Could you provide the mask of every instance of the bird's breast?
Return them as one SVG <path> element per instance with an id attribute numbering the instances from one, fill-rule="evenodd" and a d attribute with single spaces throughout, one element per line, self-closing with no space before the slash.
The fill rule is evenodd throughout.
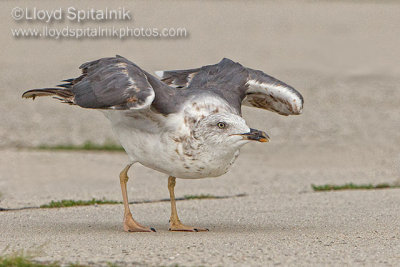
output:
<path id="1" fill-rule="evenodd" d="M 180 178 L 195 179 L 199 178 L 216 177 L 226 173 L 234 162 L 239 154 L 239 149 L 217 149 L 211 145 L 207 145 L 201 140 L 194 137 L 186 132 L 161 130 L 157 124 L 144 117 L 142 118 L 137 115 L 137 118 L 130 118 L 128 122 L 126 118 L 116 114 L 121 117 L 112 118 L 112 126 L 121 144 L 133 162 L 138 162 L 145 166 L 163 173 Z M 121 119 L 123 123 L 118 123 Z"/>
<path id="2" fill-rule="evenodd" d="M 180 138 L 173 137 L 170 142 L 171 146 L 171 149 L 166 156 L 169 162 L 168 167 L 168 174 L 176 177 L 192 179 L 210 177 L 216 177 L 226 173 L 239 155 L 239 150 L 219 150 L 212 146 L 208 146 L 201 141 L 190 137 L 178 137 Z"/>
<path id="3" fill-rule="evenodd" d="M 216 177 L 225 174 L 230 168 L 239 154 L 239 150 L 235 151 L 226 151 L 228 150 L 219 151 L 212 147 L 208 147 L 200 141 L 194 141 L 184 137 L 172 138 L 170 136 L 145 133 L 136 133 L 130 138 L 124 138 L 128 139 L 124 146 L 128 154 L 134 161 L 138 161 L 145 166 L 175 177 L 182 178 L 193 179 L 211 177 Z"/>

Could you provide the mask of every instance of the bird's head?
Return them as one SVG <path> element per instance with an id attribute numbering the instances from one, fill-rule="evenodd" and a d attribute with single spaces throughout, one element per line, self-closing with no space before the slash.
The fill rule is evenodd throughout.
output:
<path id="1" fill-rule="evenodd" d="M 201 138 L 208 144 L 217 146 L 222 145 L 227 147 L 238 148 L 251 141 L 265 142 L 269 142 L 269 136 L 265 132 L 249 128 L 243 118 L 235 114 L 229 113 L 217 113 L 215 114 L 211 114 L 199 120 L 193 127 L 193 134 L 195 138 Z"/>

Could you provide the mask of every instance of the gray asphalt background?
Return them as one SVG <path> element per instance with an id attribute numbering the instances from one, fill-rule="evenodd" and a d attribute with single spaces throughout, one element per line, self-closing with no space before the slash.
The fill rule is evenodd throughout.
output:
<path id="1" fill-rule="evenodd" d="M 72 4 L 77 8 L 116 8 L 123 6 L 133 12 L 134 19 L 128 26 L 146 27 L 186 27 L 189 33 L 189 38 L 164 40 L 56 40 L 16 39 L 11 36 L 10 28 L 43 27 L 42 23 L 14 22 L 10 15 L 12 7 L 65 8 L 73 5 L 67 1 L 2 1 L 0 12 L 0 81 L 0 208 L 22 208 L 46 204 L 53 200 L 104 198 L 121 201 L 118 174 L 128 161 L 125 153 L 40 151 L 29 149 L 41 144 L 81 144 L 88 140 L 100 144 L 108 140 L 115 141 L 107 121 L 101 113 L 61 104 L 51 99 L 23 100 L 19 97 L 25 89 L 53 86 L 61 80 L 79 75 L 78 66 L 84 62 L 106 56 L 123 55 L 147 70 L 190 68 L 217 62 L 225 56 L 250 67 L 261 70 L 297 88 L 306 99 L 302 116 L 284 117 L 260 110 L 244 108 L 244 116 L 251 127 L 264 130 L 273 138 L 271 143 L 246 145 L 234 168 L 227 174 L 217 179 L 177 180 L 176 196 L 207 194 L 219 196 L 247 195 L 228 199 L 179 201 L 177 205 L 183 223 L 210 228 L 208 233 L 168 233 L 169 203 L 163 202 L 131 205 L 134 217 L 143 224 L 155 227 L 158 233 L 129 234 L 122 231 L 123 205 L 107 205 L 53 209 L 29 209 L 0 212 L 0 251 L 5 254 L 15 251 L 34 251 L 37 260 L 88 263 L 95 265 L 116 262 L 120 264 L 204 266 L 326 265 L 395 266 L 400 265 L 400 189 L 318 192 L 311 191 L 311 184 L 324 184 L 400 182 L 400 115 L 398 106 L 400 94 L 400 4 L 394 1 L 284 1 L 218 2 L 146 1 L 124 2 L 88 1 Z M 155 200 L 168 197 L 166 176 L 138 165 L 130 171 L 128 189 L 130 201 Z M 127 26 L 125 21 L 100 24 L 108 26 Z M 52 25 L 58 27 L 81 25 L 65 22 Z M 86 23 L 82 26 L 99 26 L 95 23 Z"/>

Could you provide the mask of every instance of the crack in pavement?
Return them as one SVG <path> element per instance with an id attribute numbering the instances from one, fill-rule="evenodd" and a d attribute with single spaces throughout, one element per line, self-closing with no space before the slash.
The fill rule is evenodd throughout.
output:
<path id="1" fill-rule="evenodd" d="M 76 205 L 65 207 L 50 207 L 30 206 L 18 208 L 4 208 L 0 207 L 0 212 L 14 211 L 18 211 L 32 209 L 48 209 L 61 208 L 65 208 L 83 206 L 109 205 L 122 204 L 122 202 L 121 202 L 113 204 L 111 203 L 100 204 L 86 205 Z M 243 197 L 247 196 L 249 195 L 245 193 L 241 193 L 241 194 L 232 195 L 220 196 L 212 196 L 200 197 L 202 196 L 196 197 L 197 196 L 191 197 L 183 197 L 177 198 L 174 200 L 179 201 L 196 200 L 217 199 L 225 199 Z M 164 202 L 168 202 L 171 200 L 168 198 L 164 198 L 162 199 L 151 200 L 135 201 L 130 201 L 129 204 L 142 204 L 155 203 Z"/>

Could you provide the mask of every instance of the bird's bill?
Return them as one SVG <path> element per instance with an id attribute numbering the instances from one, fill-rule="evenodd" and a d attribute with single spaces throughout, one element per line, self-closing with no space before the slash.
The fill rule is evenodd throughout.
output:
<path id="1" fill-rule="evenodd" d="M 255 129 L 250 128 L 250 132 L 241 134 L 237 134 L 240 135 L 245 140 L 249 140 L 263 142 L 269 142 L 270 138 L 266 133 L 267 132 L 257 130 Z"/>

